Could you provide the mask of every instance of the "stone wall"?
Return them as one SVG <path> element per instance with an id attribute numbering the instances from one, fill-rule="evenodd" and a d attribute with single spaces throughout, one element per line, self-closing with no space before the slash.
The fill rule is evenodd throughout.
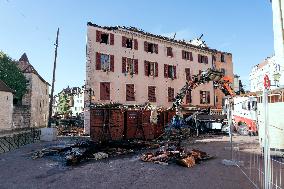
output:
<path id="1" fill-rule="evenodd" d="M 12 117 L 13 119 L 13 125 L 12 129 L 17 129 L 21 128 L 30 127 L 30 120 L 31 116 L 30 111 L 30 106 L 26 105 L 16 105 L 18 106 L 14 106 L 13 111 Z"/>
<path id="2" fill-rule="evenodd" d="M 8 130 L 12 128 L 12 120 L 13 102 L 13 94 L 9 92 L 6 92 L 0 91 L 0 130 Z"/>
<path id="3" fill-rule="evenodd" d="M 32 73 L 31 88 L 31 123 L 30 121 L 31 127 L 40 127 L 47 126 L 48 121 L 49 101 L 49 93 L 48 84 L 42 81 L 37 75 L 33 74 Z"/>

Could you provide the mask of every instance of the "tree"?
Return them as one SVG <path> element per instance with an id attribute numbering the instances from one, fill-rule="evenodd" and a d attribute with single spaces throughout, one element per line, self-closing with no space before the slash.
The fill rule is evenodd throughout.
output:
<path id="1" fill-rule="evenodd" d="M 68 99 L 67 95 L 63 92 L 60 94 L 59 95 L 58 111 L 58 112 L 63 115 L 66 116 L 70 113 L 69 99 Z"/>
<path id="2" fill-rule="evenodd" d="M 17 66 L 15 62 L 7 55 L 1 51 L 0 52 L 0 80 L 1 80 L 9 87 L 16 92 L 15 93 L 14 99 L 21 100 L 23 96 L 27 91 L 27 81 L 24 75 L 21 71 Z"/>

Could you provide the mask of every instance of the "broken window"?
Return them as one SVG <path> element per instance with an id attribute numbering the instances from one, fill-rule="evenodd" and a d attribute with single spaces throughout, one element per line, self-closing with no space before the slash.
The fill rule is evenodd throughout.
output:
<path id="1" fill-rule="evenodd" d="M 204 55 L 198 54 L 198 61 L 199 63 L 203 63 L 207 64 L 208 62 L 208 57 Z"/>
<path id="2" fill-rule="evenodd" d="M 101 33 L 101 39 L 100 43 L 110 44 L 109 43 L 109 34 L 105 33 Z"/>
<path id="3" fill-rule="evenodd" d="M 173 57 L 172 47 L 167 47 L 167 56 Z"/>
<path id="4" fill-rule="evenodd" d="M 132 59 L 130 58 L 122 57 L 122 73 L 137 74 L 138 74 L 138 59 Z"/>
<path id="5" fill-rule="evenodd" d="M 210 104 L 210 91 L 200 91 L 200 104 Z"/>
<path id="6" fill-rule="evenodd" d="M 158 63 L 156 62 L 150 62 L 145 60 L 144 64 L 145 74 L 147 76 L 151 76 L 158 77 Z"/>
<path id="7" fill-rule="evenodd" d="M 221 62 L 225 62 L 225 58 L 224 54 L 221 54 Z"/>
<path id="8" fill-rule="evenodd" d="M 132 46 L 133 42 L 132 39 L 128 38 L 126 40 L 126 46 L 127 48 L 131 48 L 132 50 Z"/>
<path id="9" fill-rule="evenodd" d="M 156 94 L 155 96 L 156 92 L 156 87 L 154 86 L 148 86 L 148 98 L 149 102 L 156 102 Z"/>
<path id="10" fill-rule="evenodd" d="M 100 85 L 100 100 L 110 100 L 110 82 L 101 82 Z"/>
<path id="11" fill-rule="evenodd" d="M 193 57 L 192 52 L 187 52 L 189 51 L 182 50 L 182 59 L 193 61 Z"/>
<path id="12" fill-rule="evenodd" d="M 164 67 L 164 77 L 167 78 L 176 79 L 176 66 L 170 65 L 165 64 Z"/>
<path id="13" fill-rule="evenodd" d="M 168 87 L 168 102 L 173 102 L 174 100 L 174 88 Z"/>
<path id="14" fill-rule="evenodd" d="M 154 53 L 158 54 L 158 44 L 150 43 L 146 41 L 144 43 L 144 50 L 147 52 Z"/>
<path id="15" fill-rule="evenodd" d="M 110 55 L 99 53 L 97 51 L 96 56 L 96 70 L 98 70 L 109 71 L 114 72 L 114 55 Z"/>
<path id="16" fill-rule="evenodd" d="M 101 54 L 100 60 L 101 62 L 101 70 L 108 71 L 109 71 L 110 67 L 110 56 L 106 54 Z"/>
<path id="17" fill-rule="evenodd" d="M 126 101 L 135 101 L 134 86 L 134 84 L 126 84 Z"/>

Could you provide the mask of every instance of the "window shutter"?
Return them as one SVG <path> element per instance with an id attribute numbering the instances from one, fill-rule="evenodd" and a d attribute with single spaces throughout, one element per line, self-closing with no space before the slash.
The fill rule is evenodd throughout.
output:
<path id="1" fill-rule="evenodd" d="M 155 86 L 148 86 L 148 101 L 151 102 L 156 102 L 155 90 Z"/>
<path id="2" fill-rule="evenodd" d="M 114 55 L 110 55 L 110 71 L 113 72 L 114 72 Z"/>
<path id="3" fill-rule="evenodd" d="M 144 63 L 144 68 L 145 76 L 149 76 L 149 62 L 145 60 Z"/>
<path id="4" fill-rule="evenodd" d="M 201 63 L 201 56 L 202 55 L 198 54 L 198 63 Z"/>
<path id="5" fill-rule="evenodd" d="M 122 57 L 122 73 L 126 73 L 126 57 Z"/>
<path id="6" fill-rule="evenodd" d="M 173 102 L 174 98 L 174 88 L 168 87 L 168 102 Z"/>
<path id="7" fill-rule="evenodd" d="M 110 33 L 110 45 L 114 45 L 114 34 Z"/>
<path id="8" fill-rule="evenodd" d="M 126 84 L 126 101 L 135 101 L 134 88 L 134 84 Z"/>
<path id="9" fill-rule="evenodd" d="M 122 36 L 122 47 L 126 47 L 126 42 L 127 38 L 124 36 Z"/>
<path id="10" fill-rule="evenodd" d="M 167 78 L 168 78 L 168 65 L 166 64 L 164 64 L 164 77 Z"/>
<path id="11" fill-rule="evenodd" d="M 101 56 L 99 52 L 96 52 L 96 70 L 101 70 Z"/>
<path id="12" fill-rule="evenodd" d="M 138 50 L 138 43 L 137 39 L 134 39 L 134 49 L 137 50 Z"/>
<path id="13" fill-rule="evenodd" d="M 103 100 L 110 100 L 110 83 L 108 82 L 101 82 L 100 85 L 100 99 Z"/>
<path id="14" fill-rule="evenodd" d="M 155 77 L 158 77 L 158 64 L 159 63 L 155 62 Z"/>
<path id="15" fill-rule="evenodd" d="M 210 92 L 209 91 L 205 92 L 207 93 L 207 103 L 210 104 Z"/>
<path id="16" fill-rule="evenodd" d="M 96 31 L 96 42 L 101 42 L 101 32 L 97 30 Z"/>
<path id="17" fill-rule="evenodd" d="M 191 51 L 190 54 L 190 61 L 193 61 L 193 56 Z"/>
<path id="18" fill-rule="evenodd" d="M 138 59 L 134 59 L 134 70 L 135 74 L 138 74 Z"/>
<path id="19" fill-rule="evenodd" d="M 203 93 L 204 92 L 200 91 L 200 104 L 203 104 Z"/>
<path id="20" fill-rule="evenodd" d="M 146 41 L 144 41 L 144 51 L 147 52 L 148 52 L 148 42 Z"/>
<path id="21" fill-rule="evenodd" d="M 205 56 L 205 63 L 208 64 L 208 56 Z"/>
<path id="22" fill-rule="evenodd" d="M 185 59 L 185 52 L 186 51 L 182 50 L 182 59 Z"/>
<path id="23" fill-rule="evenodd" d="M 192 100 L 191 91 L 188 91 L 186 95 L 186 104 L 192 103 Z"/>
<path id="24" fill-rule="evenodd" d="M 176 66 L 173 66 L 174 75 L 174 79 L 176 79 L 177 78 L 176 73 Z"/>
<path id="25" fill-rule="evenodd" d="M 158 53 L 158 44 L 154 44 L 154 51 L 157 55 Z"/>

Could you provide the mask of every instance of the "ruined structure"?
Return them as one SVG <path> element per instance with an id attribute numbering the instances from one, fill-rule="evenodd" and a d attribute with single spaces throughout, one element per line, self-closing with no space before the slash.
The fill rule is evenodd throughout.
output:
<path id="1" fill-rule="evenodd" d="M 190 42 L 180 41 L 157 35 L 154 35 L 132 27 L 102 27 L 88 22 L 87 60 L 86 77 L 87 88 L 92 88 L 94 91 L 94 103 L 111 103 L 134 104 L 143 104 L 147 102 L 159 106 L 170 107 L 175 95 L 183 86 L 192 74 L 196 74 L 206 69 L 215 67 L 223 71 L 233 79 L 233 75 L 232 54 L 223 52 L 208 48 L 205 44 L 197 46 Z M 218 90 L 214 90 L 213 81 L 208 84 L 198 87 L 189 94 L 184 101 L 184 105 L 188 105 L 206 107 L 210 106 L 212 107 L 221 105 L 223 94 Z"/>
<path id="2" fill-rule="evenodd" d="M 46 126 L 48 121 L 49 94 L 49 83 L 44 80 L 30 63 L 25 52 L 21 57 L 17 63 L 17 65 L 23 73 L 28 81 L 27 92 L 22 99 L 21 105 L 14 108 L 18 109 L 13 116 L 13 120 L 15 128 L 20 127 L 39 127 Z M 23 119 L 23 117 L 26 117 L 25 122 L 28 118 L 30 119 L 29 123 L 27 122 L 24 124 L 18 121 Z M 18 111 L 18 115 L 16 114 Z"/>

